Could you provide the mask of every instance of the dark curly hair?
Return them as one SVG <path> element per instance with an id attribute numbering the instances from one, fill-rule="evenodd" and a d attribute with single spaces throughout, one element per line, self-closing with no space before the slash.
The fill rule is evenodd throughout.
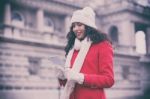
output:
<path id="1" fill-rule="evenodd" d="M 96 29 L 93 28 L 86 25 L 85 26 L 85 33 L 86 37 L 90 39 L 92 42 L 92 43 L 96 44 L 94 43 L 98 43 L 106 40 L 109 41 L 109 40 L 106 34 L 101 32 Z M 67 35 L 66 37 L 68 41 L 67 40 L 67 45 L 65 47 L 66 57 L 68 55 L 69 49 L 70 51 L 73 47 L 75 40 L 76 37 L 74 32 L 73 31 L 73 26 L 71 26 L 70 30 Z"/>

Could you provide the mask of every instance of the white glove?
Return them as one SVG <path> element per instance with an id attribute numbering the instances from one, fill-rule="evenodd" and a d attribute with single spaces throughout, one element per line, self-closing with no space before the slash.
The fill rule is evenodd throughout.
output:
<path id="1" fill-rule="evenodd" d="M 63 67 L 59 66 L 55 66 L 55 74 L 58 79 L 64 80 L 65 78 L 64 71 Z"/>
<path id="2" fill-rule="evenodd" d="M 66 70 L 68 71 L 64 71 L 66 72 L 65 75 L 68 81 L 71 81 L 76 82 L 80 84 L 83 84 L 84 78 L 84 74 L 82 73 L 78 73 L 70 69 Z"/>

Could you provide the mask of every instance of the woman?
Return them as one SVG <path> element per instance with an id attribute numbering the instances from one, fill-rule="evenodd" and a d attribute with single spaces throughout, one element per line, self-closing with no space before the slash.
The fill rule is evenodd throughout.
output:
<path id="1" fill-rule="evenodd" d="M 65 76 L 67 80 L 64 90 L 62 94 L 61 98 L 66 99 L 106 99 L 104 91 L 104 88 L 108 88 L 112 86 L 114 83 L 113 62 L 113 52 L 112 47 L 106 35 L 98 31 L 96 26 L 95 23 L 95 14 L 93 10 L 89 7 L 88 7 L 83 8 L 83 9 L 75 11 L 71 19 L 71 27 L 70 31 L 67 36 L 68 42 L 65 48 L 66 56 L 67 56 L 65 65 L 67 69 L 65 71 Z"/>

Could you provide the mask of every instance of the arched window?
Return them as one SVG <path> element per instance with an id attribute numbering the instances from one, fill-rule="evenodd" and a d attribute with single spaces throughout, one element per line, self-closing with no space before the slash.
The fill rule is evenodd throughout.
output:
<path id="1" fill-rule="evenodd" d="M 112 42 L 114 43 L 118 43 L 118 28 L 115 26 L 111 26 L 113 27 L 110 27 L 109 31 L 109 35 Z"/>
<path id="2" fill-rule="evenodd" d="M 44 28 L 45 32 L 53 32 L 54 30 L 54 26 L 53 22 L 50 18 L 46 17 L 45 19 L 44 17 Z"/>
<path id="3" fill-rule="evenodd" d="M 146 42 L 145 33 L 142 31 L 137 31 L 135 35 L 136 48 L 136 52 L 140 53 L 141 54 L 146 54 Z"/>
<path id="4" fill-rule="evenodd" d="M 11 18 L 12 22 L 12 25 L 14 25 L 18 27 L 19 26 L 20 27 L 24 26 L 24 21 L 22 16 L 21 13 L 14 11 L 12 14 Z"/>

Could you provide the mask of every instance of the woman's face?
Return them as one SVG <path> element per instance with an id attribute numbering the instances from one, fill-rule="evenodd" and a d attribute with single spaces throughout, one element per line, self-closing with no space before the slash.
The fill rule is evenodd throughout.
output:
<path id="1" fill-rule="evenodd" d="M 77 38 L 77 39 L 82 40 L 85 38 L 85 25 L 79 22 L 76 22 L 72 24 L 73 26 L 73 31 L 75 34 Z"/>

